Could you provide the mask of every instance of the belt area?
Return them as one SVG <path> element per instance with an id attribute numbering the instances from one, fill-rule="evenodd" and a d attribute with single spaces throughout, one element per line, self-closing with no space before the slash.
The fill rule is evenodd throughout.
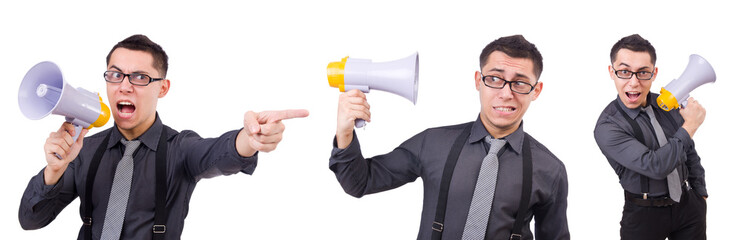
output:
<path id="1" fill-rule="evenodd" d="M 647 207 L 664 207 L 669 206 L 675 203 L 668 195 L 663 196 L 651 197 L 647 197 L 644 199 L 643 195 L 639 194 L 635 194 L 625 191 L 625 199 L 630 202 L 638 206 Z"/>

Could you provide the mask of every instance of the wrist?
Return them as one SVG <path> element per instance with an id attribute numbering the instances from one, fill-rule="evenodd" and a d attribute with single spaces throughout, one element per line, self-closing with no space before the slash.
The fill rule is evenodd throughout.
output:
<path id="1" fill-rule="evenodd" d="M 45 185 L 56 185 L 59 180 L 63 174 L 64 173 L 64 169 L 66 169 L 66 165 L 65 164 L 65 168 L 55 170 L 55 168 L 51 166 L 47 165 L 47 166 L 44 170 L 44 181 Z"/>
<path id="2" fill-rule="evenodd" d="M 242 129 L 238 134 L 235 140 L 235 147 L 237 151 L 238 154 L 242 157 L 249 157 L 254 156 L 254 155 L 257 151 L 249 145 L 249 136 L 247 132 L 247 129 Z"/>
<path id="3" fill-rule="evenodd" d="M 353 134 L 352 130 L 348 132 L 344 132 L 338 131 L 336 134 L 337 147 L 341 149 L 345 149 L 349 146 L 353 139 Z"/>
<path id="4" fill-rule="evenodd" d="M 693 126 L 687 124 L 683 124 L 682 127 L 683 128 L 686 130 L 690 137 L 690 138 L 694 138 L 693 137 L 697 129 L 697 127 L 693 127 Z"/>

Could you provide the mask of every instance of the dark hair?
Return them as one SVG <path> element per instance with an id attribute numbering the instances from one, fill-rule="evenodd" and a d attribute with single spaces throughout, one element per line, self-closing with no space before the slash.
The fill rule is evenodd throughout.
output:
<path id="1" fill-rule="evenodd" d="M 614 63 L 616 59 L 618 51 L 624 48 L 636 52 L 648 52 L 651 58 L 651 64 L 655 65 L 656 59 L 656 53 L 654 48 L 649 41 L 636 34 L 625 37 L 616 42 L 612 48 L 610 53 L 610 57 L 611 63 Z"/>
<path id="2" fill-rule="evenodd" d="M 483 68 L 492 52 L 500 51 L 513 58 L 524 58 L 532 60 L 533 64 L 533 72 L 537 78 L 539 78 L 543 69 L 542 57 L 535 45 L 526 40 L 522 35 L 514 35 L 512 36 L 502 37 L 488 44 L 482 51 L 480 57 L 480 68 Z"/>
<path id="3" fill-rule="evenodd" d="M 151 54 L 153 58 L 153 67 L 159 71 L 163 78 L 165 77 L 168 69 L 168 57 L 164 50 L 163 50 L 161 46 L 154 42 L 144 35 L 138 34 L 129 37 L 121 41 L 114 46 L 109 53 L 106 58 L 106 64 L 109 64 L 110 58 L 112 53 L 118 48 L 125 48 L 130 50 L 143 51 Z"/>

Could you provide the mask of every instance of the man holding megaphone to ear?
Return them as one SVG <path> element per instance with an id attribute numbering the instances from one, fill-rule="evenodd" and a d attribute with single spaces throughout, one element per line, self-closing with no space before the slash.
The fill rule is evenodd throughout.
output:
<path id="1" fill-rule="evenodd" d="M 480 56 L 480 71 L 475 71 L 474 84 L 480 96 L 480 110 L 475 121 L 462 124 L 428 129 L 407 140 L 391 152 L 366 159 L 361 153 L 359 140 L 353 129 L 356 119 L 370 120 L 371 112 L 364 93 L 357 90 L 347 91 L 339 96 L 336 136 L 329 165 L 346 193 L 356 197 L 389 190 L 421 178 L 424 182 L 424 200 L 418 239 L 533 239 L 533 235 L 541 240 L 570 239 L 566 214 L 568 184 L 564 164 L 546 148 L 523 130 L 523 117 L 531 102 L 537 99 L 543 88 L 539 78 L 543 68 L 542 57 L 536 47 L 520 35 L 498 38 L 483 49 Z M 534 235 L 529 226 L 532 218 L 536 221 Z"/>
<path id="2" fill-rule="evenodd" d="M 705 118 L 705 110 L 694 98 L 689 98 L 685 108 L 671 110 L 657 103 L 658 94 L 649 92 L 659 70 L 655 67 L 656 55 L 654 46 L 637 34 L 622 38 L 614 45 L 610 53 L 611 65 L 607 67 L 617 89 L 618 97 L 605 108 L 599 118 L 594 131 L 595 140 L 610 164 L 618 175 L 624 191 L 625 201 L 620 233 L 622 239 L 638 240 L 689 239 L 706 239 L 706 203 L 704 199 L 708 196 L 705 183 L 705 172 L 695 148 L 695 144 L 692 138 Z M 704 60 L 691 63 L 683 76 L 690 76 L 691 86 L 698 86 L 705 82 L 715 81 L 715 73 Z M 677 99 L 683 99 L 681 95 L 676 95 Z M 702 58 L 691 57 L 692 61 Z"/>
<path id="3" fill-rule="evenodd" d="M 243 172 L 250 175 L 256 168 L 258 151 L 268 152 L 274 150 L 281 140 L 284 127 L 282 120 L 308 116 L 308 110 L 269 111 L 256 113 L 251 111 L 244 114 L 244 128 L 228 132 L 217 138 L 202 138 L 191 130 L 179 132 L 164 125 L 156 110 L 158 99 L 165 97 L 170 88 L 170 80 L 166 79 L 168 57 L 163 49 L 144 35 L 133 35 L 114 46 L 107 57 L 107 68 L 103 75 L 106 84 L 108 99 L 115 123 L 113 127 L 92 136 L 86 137 L 87 129 L 83 130 L 75 142 L 72 137 L 76 134 L 73 124 L 64 123 L 58 131 L 51 133 L 44 146 L 48 166 L 31 179 L 21 201 L 18 219 L 24 229 L 37 229 L 46 226 L 71 202 L 79 196 L 81 200 L 81 212 L 82 226 L 77 239 L 180 239 L 190 199 L 196 184 L 200 179 Z"/>

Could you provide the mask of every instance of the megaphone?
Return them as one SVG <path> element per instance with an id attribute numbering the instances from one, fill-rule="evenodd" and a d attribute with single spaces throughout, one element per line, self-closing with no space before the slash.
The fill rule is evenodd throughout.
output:
<path id="1" fill-rule="evenodd" d="M 110 117 L 110 110 L 99 95 L 81 88 L 74 88 L 65 81 L 59 67 L 53 62 L 46 61 L 37 64 L 30 69 L 26 74 L 20 86 L 18 94 L 18 100 L 19 106 L 23 114 L 29 119 L 36 120 L 43 118 L 50 114 L 53 114 L 65 116 L 66 121 L 75 125 L 76 135 L 72 138 L 76 141 L 83 127 L 87 129 L 94 127 L 100 127 L 106 124 Z"/>
<path id="2" fill-rule="evenodd" d="M 340 92 L 344 92 L 356 89 L 366 93 L 373 89 L 389 92 L 403 97 L 411 101 L 416 104 L 418 84 L 418 53 L 414 53 L 408 57 L 393 61 L 375 63 L 368 59 L 358 59 L 346 57 L 339 62 L 330 62 L 327 67 L 327 75 L 330 87 L 338 88 Z M 359 128 L 365 126 L 365 121 L 361 119 L 356 119 L 355 123 L 355 127 Z"/>
<path id="3" fill-rule="evenodd" d="M 660 95 L 657 99 L 658 106 L 664 110 L 667 111 L 680 107 L 685 107 L 691 91 L 704 84 L 715 82 L 716 76 L 713 68 L 705 59 L 698 55 L 692 54 L 689 58 L 689 63 L 680 77 L 672 81 L 660 90 Z"/>

